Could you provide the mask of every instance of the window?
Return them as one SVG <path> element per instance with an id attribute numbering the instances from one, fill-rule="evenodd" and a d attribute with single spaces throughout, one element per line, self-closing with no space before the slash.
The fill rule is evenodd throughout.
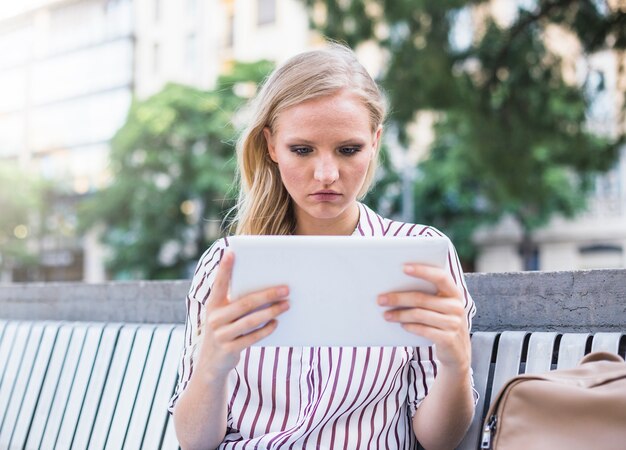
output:
<path id="1" fill-rule="evenodd" d="M 234 13 L 230 12 L 227 18 L 226 43 L 225 43 L 227 48 L 231 48 L 234 46 L 235 26 Z"/>
<path id="2" fill-rule="evenodd" d="M 162 12 L 162 0 L 154 0 L 153 9 L 153 18 L 154 22 L 159 22 L 161 18 Z"/>
<path id="3" fill-rule="evenodd" d="M 10 114 L 0 114 L 0 158 L 17 156 L 23 147 L 25 138 L 25 124 L 23 112 L 17 112 Z"/>
<path id="4" fill-rule="evenodd" d="M 622 268 L 624 263 L 623 250 L 620 245 L 606 244 L 597 244 L 579 248 L 579 253 L 581 258 L 580 269 L 618 268 Z"/>
<path id="5" fill-rule="evenodd" d="M 276 19 L 276 0 L 257 0 L 257 7 L 258 16 L 257 25 L 266 25 L 270 24 L 275 23 Z"/>
<path id="6" fill-rule="evenodd" d="M 31 58 L 32 46 L 35 34 L 33 25 L 27 23 L 13 29 L 0 32 L 0 55 L 3 55 L 0 59 L 0 67 L 7 67 L 20 65 L 25 63 Z"/>
<path id="7" fill-rule="evenodd" d="M 518 248 L 518 252 L 522 260 L 523 266 L 523 271 L 533 271 L 540 270 L 540 253 L 539 249 L 537 245 L 530 242 L 526 243 L 529 247 L 525 248 L 524 242 L 522 242 Z"/>
<path id="8" fill-rule="evenodd" d="M 160 70 L 160 55 L 161 51 L 159 43 L 154 43 L 153 45 L 152 58 L 152 62 L 153 74 L 158 74 Z"/>
<path id="9" fill-rule="evenodd" d="M 197 16 L 198 10 L 198 0 L 187 0 L 186 4 L 187 10 L 187 15 L 192 18 Z"/>
<path id="10" fill-rule="evenodd" d="M 131 93 L 129 88 L 120 88 L 51 104 L 31 110 L 29 129 L 38 131 L 30 136 L 31 149 L 35 152 L 42 152 L 56 148 L 67 148 L 89 143 L 108 141 L 124 123 L 131 101 Z"/>
<path id="11" fill-rule="evenodd" d="M 191 70 L 195 70 L 197 63 L 197 38 L 195 33 L 191 33 L 187 35 L 185 42 L 184 57 L 184 62 L 187 69 Z"/>

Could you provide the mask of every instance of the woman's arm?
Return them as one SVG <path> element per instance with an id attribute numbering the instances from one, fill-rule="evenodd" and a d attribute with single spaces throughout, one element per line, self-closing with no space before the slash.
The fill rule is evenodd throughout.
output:
<path id="1" fill-rule="evenodd" d="M 406 264 L 405 271 L 408 275 L 429 281 L 436 286 L 437 293 L 433 295 L 421 292 L 400 292 L 385 294 L 379 298 L 379 304 L 399 309 L 385 312 L 386 320 L 400 323 L 405 330 L 424 337 L 434 342 L 438 361 L 438 374 L 428 394 L 415 413 L 413 420 L 414 432 L 424 449 L 453 449 L 463 438 L 472 420 L 474 411 L 473 392 L 471 382 L 471 348 L 467 319 L 462 295 L 451 276 L 446 270 L 418 264 Z"/>
<path id="2" fill-rule="evenodd" d="M 474 412 L 474 401 L 469 370 L 456 373 L 445 367 L 440 367 L 440 371 L 437 376 L 429 393 L 417 409 L 413 419 L 413 426 L 414 432 L 423 448 L 428 450 L 435 449 L 454 449 L 464 437 L 472 420 Z"/>
<path id="3" fill-rule="evenodd" d="M 288 302 L 285 298 L 288 293 L 287 287 L 279 286 L 252 293 L 232 302 L 228 299 L 228 288 L 232 273 L 234 258 L 233 252 L 226 252 L 221 260 L 212 290 L 206 304 L 205 321 L 199 352 L 192 375 L 186 388 L 180 396 L 174 409 L 173 418 L 177 436 L 182 449 L 214 449 L 220 445 L 226 433 L 227 421 L 227 376 L 237 365 L 242 351 L 271 333 L 276 327 L 276 317 L 288 309 Z"/>

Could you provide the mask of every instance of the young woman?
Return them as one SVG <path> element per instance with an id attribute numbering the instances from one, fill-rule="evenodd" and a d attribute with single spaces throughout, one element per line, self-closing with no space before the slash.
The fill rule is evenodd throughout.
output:
<path id="1" fill-rule="evenodd" d="M 407 263 L 405 273 L 432 282 L 438 289 L 437 295 L 414 292 L 381 293 L 378 304 L 402 308 L 384 316 L 409 331 L 432 340 L 434 347 L 355 348 L 331 347 L 318 348 L 250 347 L 280 326 L 278 316 L 289 308 L 289 286 L 277 286 L 230 301 L 227 288 L 235 260 L 228 248 L 228 239 L 220 239 L 200 258 L 187 299 L 187 323 L 179 382 L 170 405 L 179 442 L 184 449 L 302 449 L 307 448 L 366 449 L 414 449 L 418 440 L 425 449 L 452 449 L 459 443 L 471 422 L 475 402 L 471 376 L 469 330 L 474 309 L 454 247 L 450 244 L 447 270 Z M 358 200 L 368 191 L 375 173 L 386 105 L 378 87 L 348 48 L 333 44 L 326 49 L 303 53 L 290 59 L 270 76 L 254 102 L 252 120 L 237 146 L 241 188 L 236 219 L 236 234 L 392 236 L 443 235 L 433 227 L 397 222 L 380 217 Z"/>

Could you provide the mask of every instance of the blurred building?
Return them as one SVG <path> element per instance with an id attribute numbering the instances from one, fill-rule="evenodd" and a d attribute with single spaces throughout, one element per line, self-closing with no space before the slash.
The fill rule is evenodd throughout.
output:
<path id="1" fill-rule="evenodd" d="M 82 239 L 75 234 L 76 223 L 75 204 L 78 197 L 102 186 L 106 181 L 106 170 L 109 139 L 122 124 L 131 101 L 134 79 L 134 45 L 132 5 L 129 1 L 38 1 L 6 2 L 0 7 L 0 131 L 0 161 L 17 160 L 22 167 L 63 185 L 62 193 L 49 201 L 46 227 L 52 231 L 37 243 L 41 262 L 38 278 L 49 280 L 72 280 L 84 278 L 84 265 L 91 265 L 89 253 L 84 251 Z M 12 278 L 28 279 L 28 275 L 18 272 Z M 101 270 L 88 276 L 103 277 Z"/>
<path id="2" fill-rule="evenodd" d="M 75 205 L 78 199 L 106 185 L 109 141 L 124 121 L 133 97 L 145 97 L 158 92 L 168 80 L 210 89 L 220 72 L 236 60 L 250 61 L 263 58 L 279 61 L 314 44 L 314 34 L 309 31 L 307 14 L 297 0 L 23 0 L 18 2 L 4 2 L 0 7 L 0 161 L 18 161 L 22 167 L 62 186 L 60 194 L 50 201 L 47 227 L 54 232 L 38 241 L 41 259 L 38 278 L 46 280 L 71 280 L 100 281 L 106 278 L 103 262 L 105 255 L 95 233 L 84 236 L 77 235 Z M 29 280 L 29 275 L 18 271 L 0 276 L 4 280 Z"/>

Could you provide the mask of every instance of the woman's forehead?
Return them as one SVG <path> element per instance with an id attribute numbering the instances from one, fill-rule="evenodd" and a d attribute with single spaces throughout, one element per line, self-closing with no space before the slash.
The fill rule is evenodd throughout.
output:
<path id="1" fill-rule="evenodd" d="M 341 91 L 334 94 L 307 100 L 284 109 L 277 116 L 273 127 L 275 132 L 277 129 L 296 128 L 315 126 L 326 126 L 336 124 L 349 124 L 353 126 L 364 126 L 371 130 L 371 119 L 369 111 L 361 99 L 355 94 L 348 91 Z"/>

